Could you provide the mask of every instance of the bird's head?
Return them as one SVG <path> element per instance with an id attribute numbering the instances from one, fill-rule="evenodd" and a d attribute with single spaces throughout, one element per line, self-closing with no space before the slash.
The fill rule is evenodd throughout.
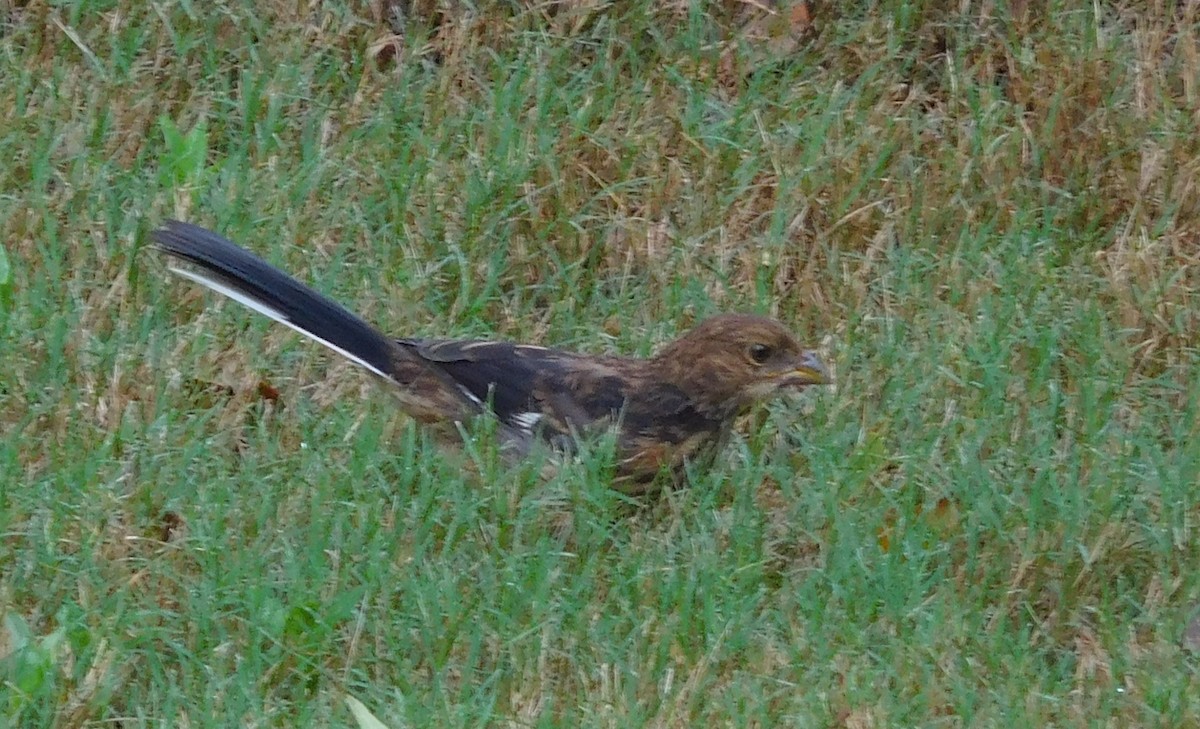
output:
<path id="1" fill-rule="evenodd" d="M 790 331 L 779 321 L 765 317 L 742 314 L 726 314 L 707 319 L 659 352 L 654 359 L 656 365 L 693 397 L 712 405 L 742 410 L 756 402 L 768 399 L 783 391 L 832 382 L 827 369 L 815 353 L 802 347 Z"/>

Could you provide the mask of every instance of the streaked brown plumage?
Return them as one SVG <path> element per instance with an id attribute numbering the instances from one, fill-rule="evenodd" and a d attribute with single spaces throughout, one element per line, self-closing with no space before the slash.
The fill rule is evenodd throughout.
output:
<path id="1" fill-rule="evenodd" d="M 648 359 L 591 355 L 507 342 L 388 338 L 353 314 L 213 232 L 173 220 L 153 235 L 160 249 L 184 265 L 172 264 L 172 270 L 234 299 L 318 341 L 391 383 L 403 410 L 423 423 L 462 422 L 488 411 L 496 417 L 501 445 L 513 457 L 522 457 L 540 442 L 569 453 L 579 439 L 616 426 L 617 485 L 630 493 L 645 490 L 661 474 L 681 475 L 686 464 L 708 457 L 721 445 L 735 418 L 753 404 L 787 390 L 829 382 L 827 371 L 815 354 L 802 348 L 785 326 L 773 319 L 743 313 L 711 317 Z"/>

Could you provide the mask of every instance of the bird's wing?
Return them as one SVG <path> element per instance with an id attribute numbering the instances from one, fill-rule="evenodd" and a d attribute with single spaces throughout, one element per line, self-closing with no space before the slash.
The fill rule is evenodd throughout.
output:
<path id="1" fill-rule="evenodd" d="M 573 434 L 615 421 L 625 406 L 630 393 L 630 380 L 617 359 L 592 357 L 537 346 L 490 341 L 421 340 L 400 340 L 400 344 L 410 347 L 415 353 L 451 378 L 465 396 L 482 407 L 489 408 L 503 425 L 529 438 L 561 443 Z"/>

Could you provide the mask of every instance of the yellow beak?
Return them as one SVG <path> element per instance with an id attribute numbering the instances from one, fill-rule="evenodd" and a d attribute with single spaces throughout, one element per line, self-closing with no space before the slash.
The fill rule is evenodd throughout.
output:
<path id="1" fill-rule="evenodd" d="M 799 365 L 784 375 L 787 384 L 800 386 L 813 385 L 832 384 L 833 380 L 827 369 L 814 352 L 807 351 L 802 354 Z"/>

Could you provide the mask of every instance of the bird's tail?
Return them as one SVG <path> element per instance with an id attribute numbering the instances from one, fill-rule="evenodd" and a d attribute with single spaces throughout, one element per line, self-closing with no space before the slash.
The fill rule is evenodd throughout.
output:
<path id="1" fill-rule="evenodd" d="M 304 285 L 218 234 L 198 226 L 177 221 L 169 221 L 152 235 L 159 249 L 176 260 L 169 264 L 170 270 L 214 290 L 311 338 L 380 376 L 388 379 L 397 348 L 396 343 L 344 307 Z"/>

